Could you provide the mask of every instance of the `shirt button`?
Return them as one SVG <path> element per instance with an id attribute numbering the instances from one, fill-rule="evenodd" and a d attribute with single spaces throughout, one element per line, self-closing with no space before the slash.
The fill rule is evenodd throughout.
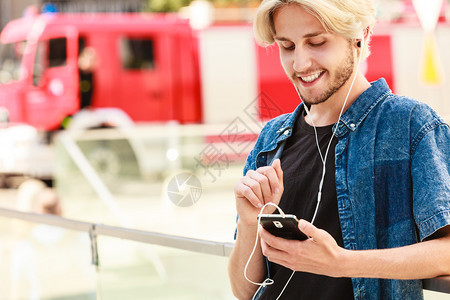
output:
<path id="1" fill-rule="evenodd" d="M 287 135 L 285 136 L 289 135 L 289 130 L 285 130 L 284 133 L 284 135 Z"/>
<path id="2" fill-rule="evenodd" d="M 351 123 L 350 126 L 353 130 L 356 126 L 354 123 Z"/>

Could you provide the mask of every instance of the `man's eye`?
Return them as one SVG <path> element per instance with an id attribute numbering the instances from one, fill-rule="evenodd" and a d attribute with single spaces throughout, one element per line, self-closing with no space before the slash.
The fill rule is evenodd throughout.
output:
<path id="1" fill-rule="evenodd" d="M 325 43 L 325 41 L 318 43 L 312 43 L 311 41 L 310 46 L 314 47 L 318 47 L 324 45 Z"/>
<path id="2" fill-rule="evenodd" d="M 291 50 L 295 49 L 295 45 L 293 44 L 282 44 L 282 47 L 286 50 Z"/>

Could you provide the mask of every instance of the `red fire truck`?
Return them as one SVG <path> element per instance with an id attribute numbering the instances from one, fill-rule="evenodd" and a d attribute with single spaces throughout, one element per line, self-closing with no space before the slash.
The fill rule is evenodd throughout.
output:
<path id="1" fill-rule="evenodd" d="M 197 42 L 188 23 L 177 18 L 126 14 L 120 15 L 43 14 L 13 21 L 6 26 L 1 34 L 2 50 L 2 73 L 0 91 L 0 105 L 8 110 L 10 121 L 27 123 L 41 130 L 58 129 L 65 117 L 76 113 L 80 108 L 80 81 L 79 56 L 85 48 L 90 47 L 94 49 L 97 60 L 92 80 L 92 98 L 90 104 L 91 108 L 108 107 L 120 108 L 136 121 L 159 121 L 176 120 L 182 122 L 201 122 L 200 74 L 199 76 Z"/>

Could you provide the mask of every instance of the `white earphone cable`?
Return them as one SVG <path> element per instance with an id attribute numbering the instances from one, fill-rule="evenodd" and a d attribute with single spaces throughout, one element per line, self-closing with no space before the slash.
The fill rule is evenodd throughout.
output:
<path id="1" fill-rule="evenodd" d="M 321 179 L 319 185 L 319 189 L 317 199 L 318 204 L 321 200 L 323 184 L 326 171 L 326 163 L 329 151 L 333 138 L 335 135 L 345 107 L 354 84 L 360 67 L 364 45 L 364 36 L 361 40 L 362 47 L 360 51 L 357 67 L 350 86 L 339 114 L 338 120 L 335 126 L 331 137 L 326 149 L 325 155 L 323 157 L 319 144 L 317 130 L 312 117 L 307 106 L 305 104 L 304 107 L 306 112 L 309 117 L 314 129 L 315 135 L 316 145 L 321 159 L 323 164 L 322 174 Z M 318 207 L 317 205 L 311 223 L 313 223 L 316 217 L 318 211 Z M 300 99 L 301 97 L 297 87 L 295 88 Z"/>
<path id="2" fill-rule="evenodd" d="M 262 283 L 258 283 L 253 281 L 248 278 L 247 274 L 247 270 L 250 262 L 256 250 L 258 242 L 259 234 L 259 229 L 257 232 L 255 241 L 253 249 L 245 266 L 244 271 L 244 276 L 246 280 L 255 285 L 258 285 L 259 287 L 252 297 L 252 300 L 254 300 L 255 296 L 259 293 L 260 289 L 266 286 L 274 284 L 274 280 L 269 278 L 266 278 Z M 260 213 L 258 217 L 258 224 L 260 224 L 261 216 L 261 215 L 266 207 L 270 205 L 275 206 L 279 212 L 282 217 L 285 217 L 285 214 L 279 206 L 273 203 L 267 203 L 261 208 Z M 282 290 L 276 299 L 277 300 L 280 298 L 289 283 L 295 272 L 296 271 L 293 271 Z M 316 209 L 317 211 L 317 206 Z"/>

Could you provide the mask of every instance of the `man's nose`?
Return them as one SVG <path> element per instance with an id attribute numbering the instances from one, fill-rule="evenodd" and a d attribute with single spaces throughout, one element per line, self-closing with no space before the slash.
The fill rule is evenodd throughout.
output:
<path id="1" fill-rule="evenodd" d="M 305 50 L 299 47 L 298 46 L 295 50 L 294 57 L 293 68 L 296 73 L 301 73 L 306 71 L 311 68 L 312 62 L 311 57 L 309 53 Z"/>

